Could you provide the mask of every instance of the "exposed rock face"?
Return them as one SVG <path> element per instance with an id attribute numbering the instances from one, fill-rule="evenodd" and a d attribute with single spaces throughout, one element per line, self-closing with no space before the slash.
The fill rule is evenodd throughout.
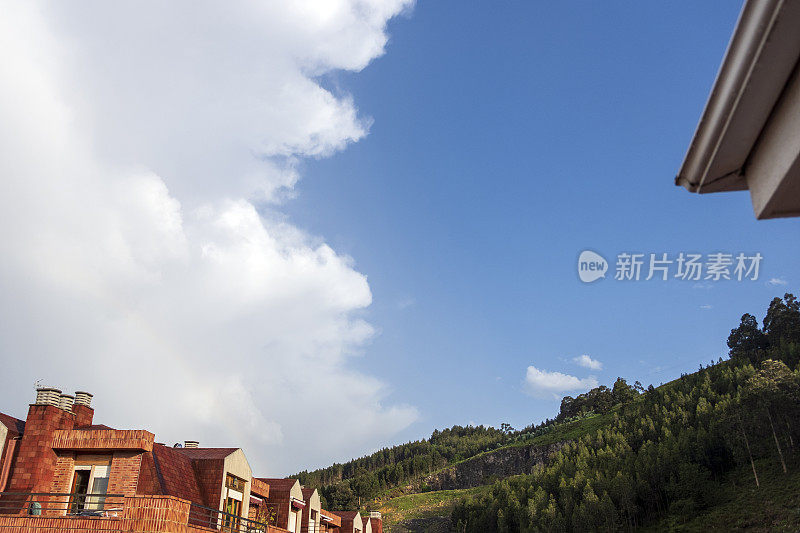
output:
<path id="1" fill-rule="evenodd" d="M 470 488 L 488 484 L 500 478 L 523 474 L 530 474 L 536 465 L 544 465 L 548 463 L 552 454 L 558 451 L 566 443 L 561 442 L 543 446 L 523 446 L 500 449 L 477 457 L 472 458 L 441 471 L 430 475 L 423 479 L 422 484 L 428 490 L 434 491 Z"/>
<path id="2" fill-rule="evenodd" d="M 406 520 L 392 527 L 392 533 L 448 533 L 452 531 L 451 526 L 451 522 L 449 517 L 431 517 L 427 518 L 421 518 Z"/>

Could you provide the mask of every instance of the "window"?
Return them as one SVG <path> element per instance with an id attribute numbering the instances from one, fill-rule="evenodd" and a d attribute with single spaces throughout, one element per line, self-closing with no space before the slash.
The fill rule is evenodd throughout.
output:
<path id="1" fill-rule="evenodd" d="M 85 469 L 83 468 L 76 468 L 73 476 L 73 480 L 70 493 L 74 495 L 70 497 L 69 513 L 75 514 L 83 512 L 86 501 L 85 495 L 87 494 L 91 472 L 90 468 Z"/>
<path id="2" fill-rule="evenodd" d="M 225 516 L 224 525 L 227 530 L 239 530 L 239 516 L 241 516 L 241 501 L 230 497 L 226 499 L 225 512 L 229 514 Z M 234 517 L 228 516 L 229 515 L 234 515 Z"/>
<path id="3" fill-rule="evenodd" d="M 72 514 L 85 514 L 103 509 L 108 488 L 109 480 L 109 468 L 108 464 L 83 465 L 77 464 L 75 468 L 70 491 L 71 495 L 68 510 Z"/>
<path id="4" fill-rule="evenodd" d="M 245 490 L 246 481 L 229 473 L 226 476 L 226 487 L 243 493 Z"/>
<path id="5" fill-rule="evenodd" d="M 103 509 L 105 502 L 105 495 L 107 494 L 109 482 L 109 466 L 94 466 L 92 469 L 92 476 L 89 491 L 90 496 L 87 497 L 86 507 L 89 509 L 98 510 Z M 94 496 L 96 495 L 103 495 L 101 496 Z"/>

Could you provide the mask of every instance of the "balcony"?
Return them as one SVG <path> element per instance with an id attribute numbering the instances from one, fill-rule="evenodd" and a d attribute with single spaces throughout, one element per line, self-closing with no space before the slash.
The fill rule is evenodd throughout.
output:
<path id="1" fill-rule="evenodd" d="M 107 531 L 183 533 L 217 532 L 228 533 L 288 533 L 284 529 L 201 506 L 173 496 L 135 496 L 131 497 L 110 494 L 102 495 L 2 492 L 0 496 L 0 530 L 65 532 L 76 531 Z"/>

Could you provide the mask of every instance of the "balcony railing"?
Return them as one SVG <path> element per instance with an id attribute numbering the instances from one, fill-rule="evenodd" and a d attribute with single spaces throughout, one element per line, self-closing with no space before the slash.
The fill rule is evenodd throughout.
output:
<path id="1" fill-rule="evenodd" d="M 50 517 L 60 516 L 103 517 L 117 517 L 122 515 L 124 508 L 124 495 L 118 494 L 93 494 L 0 492 L 0 514 L 9 514 Z"/>
<path id="2" fill-rule="evenodd" d="M 263 501 L 252 513 L 252 519 L 213 509 L 172 496 L 154 495 L 125 496 L 117 494 L 85 494 L 0 492 L 0 531 L 11 529 L 22 531 L 26 528 L 57 529 L 64 528 L 81 530 L 88 527 L 87 521 L 100 520 L 121 521 L 123 531 L 160 531 L 162 527 L 172 531 L 174 527 L 193 526 L 198 529 L 228 533 L 289 533 L 277 525 L 277 506 Z M 74 520 L 76 525 L 62 526 L 67 520 Z"/>
<path id="3" fill-rule="evenodd" d="M 198 504 L 192 503 L 189 510 L 188 524 L 218 530 L 224 533 L 234 533 L 267 532 L 271 524 L 238 516 L 233 514 L 207 507 Z"/>

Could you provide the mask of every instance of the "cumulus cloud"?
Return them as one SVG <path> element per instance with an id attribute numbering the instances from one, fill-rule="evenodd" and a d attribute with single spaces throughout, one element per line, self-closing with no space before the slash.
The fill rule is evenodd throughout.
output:
<path id="1" fill-rule="evenodd" d="M 160 2 L 4 3 L 0 20 L 0 163 L 3 260 L 0 265 L 0 363 L 9 379 L 0 391 L 1 410 L 23 416 L 36 378 L 69 391 L 81 388 L 95 392 L 96 419 L 115 427 L 140 427 L 154 431 L 162 442 L 198 439 L 204 445 L 243 446 L 254 467 L 266 475 L 278 475 L 362 453 L 406 427 L 418 416 L 413 406 L 387 404 L 388 385 L 366 372 L 363 356 L 375 331 L 362 315 L 373 299 L 365 276 L 356 269 L 355 262 L 281 217 L 280 202 L 293 194 L 300 158 L 327 156 L 366 136 L 370 124 L 349 96 L 323 89 L 317 77 L 335 69 L 360 70 L 385 51 L 387 21 L 410 5 L 408 0 L 326 0 L 290 2 Z"/>
<path id="2" fill-rule="evenodd" d="M 787 280 L 780 278 L 774 277 L 769 280 L 766 283 L 771 286 L 784 286 L 788 284 Z"/>
<path id="3" fill-rule="evenodd" d="M 584 391 L 598 386 L 598 382 L 596 378 L 592 376 L 585 378 L 579 378 L 575 376 L 558 372 L 552 372 L 539 369 L 533 366 L 528 366 L 526 373 L 524 388 L 527 393 L 536 397 L 544 397 L 557 396 L 560 394 L 573 391 Z"/>
<path id="4" fill-rule="evenodd" d="M 593 359 L 588 355 L 584 354 L 572 359 L 579 366 L 593 370 L 601 370 L 603 367 L 602 363 L 599 360 Z"/>

